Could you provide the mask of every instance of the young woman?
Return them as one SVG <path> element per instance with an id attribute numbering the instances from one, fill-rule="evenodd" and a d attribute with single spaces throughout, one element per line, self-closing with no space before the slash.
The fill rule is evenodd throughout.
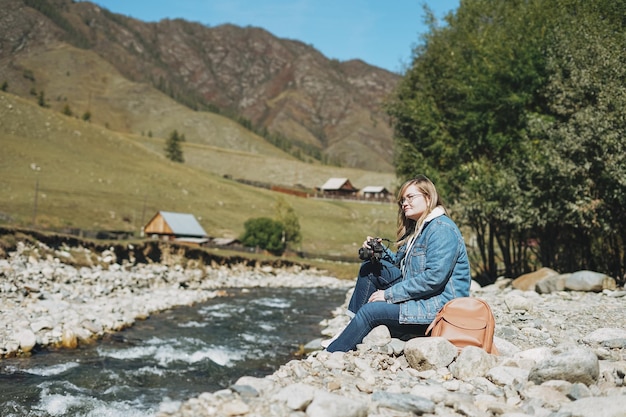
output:
<path id="1" fill-rule="evenodd" d="M 383 324 L 388 327 L 392 336 L 405 340 L 412 337 L 423 336 L 428 326 L 445 303 L 455 297 L 468 296 L 471 281 L 470 268 L 464 240 L 456 224 L 449 218 L 433 183 L 427 177 L 419 176 L 404 183 L 398 193 L 398 209 L 397 253 L 385 248 L 380 260 L 367 260 L 362 263 L 354 290 L 348 308 L 350 315 L 354 315 L 347 327 L 326 346 L 329 352 L 353 350 L 373 328 Z M 369 249 L 372 237 L 368 237 L 362 246 Z"/>

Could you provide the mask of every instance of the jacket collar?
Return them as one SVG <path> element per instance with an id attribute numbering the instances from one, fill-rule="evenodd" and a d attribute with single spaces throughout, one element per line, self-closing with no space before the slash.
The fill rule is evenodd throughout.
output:
<path id="1" fill-rule="evenodd" d="M 419 236 L 419 235 L 425 226 L 427 224 L 431 221 L 440 216 L 445 215 L 445 211 L 443 207 L 441 206 L 437 206 L 431 211 L 422 223 L 418 229 L 414 236 Z"/>

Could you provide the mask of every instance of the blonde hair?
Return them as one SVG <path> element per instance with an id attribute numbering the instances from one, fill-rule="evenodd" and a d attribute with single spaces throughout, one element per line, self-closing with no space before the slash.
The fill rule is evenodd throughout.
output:
<path id="1" fill-rule="evenodd" d="M 397 246 L 401 246 L 410 239 L 434 208 L 441 206 L 447 214 L 447 211 L 440 196 L 439 195 L 434 184 L 426 176 L 420 175 L 407 181 L 401 186 L 397 196 L 398 207 L 397 228 Z M 420 193 L 422 193 L 427 203 L 427 208 L 417 221 L 410 219 L 406 217 L 401 203 L 406 189 L 412 185 L 416 186 Z"/>

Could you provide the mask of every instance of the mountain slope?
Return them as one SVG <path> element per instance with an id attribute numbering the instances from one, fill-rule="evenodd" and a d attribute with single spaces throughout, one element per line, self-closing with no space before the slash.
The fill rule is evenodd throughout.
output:
<path id="1" fill-rule="evenodd" d="M 164 139 L 175 129 L 186 136 L 184 152 L 185 164 L 222 176 L 287 186 L 302 185 L 308 188 L 319 187 L 330 177 L 340 176 L 350 178 L 355 184 L 370 185 L 382 185 L 392 190 L 395 184 L 393 174 L 345 168 L 337 168 L 310 163 L 305 164 L 271 145 L 262 138 L 229 119 L 210 112 L 193 111 L 146 84 L 130 82 L 93 52 L 82 50 L 63 44 L 52 44 L 40 50 L 32 50 L 14 60 L 15 64 L 25 68 L 30 68 L 38 91 L 46 90 L 46 104 L 60 113 L 66 105 L 75 114 L 71 117 L 77 118 L 88 110 L 91 114 L 92 124 L 104 126 L 113 131 L 124 131 L 126 126 L 136 126 L 141 132 L 133 138 L 158 155 L 164 155 Z"/>
<path id="2" fill-rule="evenodd" d="M 0 17 L 0 80 L 7 79 L 13 92 L 28 97 L 33 86 L 24 75 L 35 69 L 17 63 L 21 55 L 61 41 L 94 51 L 130 80 L 151 84 L 188 106 L 219 108 L 224 114 L 248 120 L 256 129 L 284 137 L 295 146 L 317 148 L 327 159 L 340 161 L 343 165 L 388 172 L 393 172 L 392 129 L 380 105 L 399 80 L 400 76 L 358 61 L 340 62 L 326 58 L 313 48 L 298 41 L 279 39 L 263 29 L 225 25 L 212 28 L 181 20 L 166 20 L 156 23 L 147 23 L 111 13 L 88 2 L 73 3 L 69 0 L 0 0 L 0 7 L 10 12 Z M 121 128 L 127 132 L 140 133 L 146 130 L 145 124 L 127 121 Z M 94 94 L 82 99 L 94 101 Z"/>
<path id="3" fill-rule="evenodd" d="M 14 65 L 24 68 L 28 68 L 34 79 L 33 85 L 37 91 L 44 91 L 47 98 L 46 104 L 61 112 L 66 106 L 78 116 L 89 110 L 92 122 L 116 131 L 137 131 L 138 133 L 165 138 L 174 130 L 185 134 L 187 141 L 271 156 L 278 156 L 288 159 L 294 158 L 269 144 L 266 140 L 254 134 L 236 122 L 214 113 L 193 111 L 148 85 L 129 81 L 118 73 L 117 70 L 93 52 L 75 48 L 63 43 L 58 43 L 31 50 L 27 53 L 21 54 L 12 61 Z"/>

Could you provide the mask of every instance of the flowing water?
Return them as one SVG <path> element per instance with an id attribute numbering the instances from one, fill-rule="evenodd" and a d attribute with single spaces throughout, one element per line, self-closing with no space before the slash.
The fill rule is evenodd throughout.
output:
<path id="1" fill-rule="evenodd" d="M 73 350 L 40 351 L 27 358 L 0 359 L 0 417 L 49 417 L 53 416 L 90 417 L 137 417 L 154 416 L 159 410 L 168 411 L 177 409 L 180 403 L 203 392 L 211 392 L 228 387 L 243 375 L 262 377 L 272 373 L 281 365 L 294 358 L 299 346 L 321 336 L 319 321 L 331 317 L 332 310 L 343 303 L 346 290 L 328 289 L 253 288 L 248 290 L 236 289 L 228 290 L 229 297 L 219 298 L 190 307 L 180 307 L 157 314 L 125 330 L 105 337 L 92 345 Z"/>

